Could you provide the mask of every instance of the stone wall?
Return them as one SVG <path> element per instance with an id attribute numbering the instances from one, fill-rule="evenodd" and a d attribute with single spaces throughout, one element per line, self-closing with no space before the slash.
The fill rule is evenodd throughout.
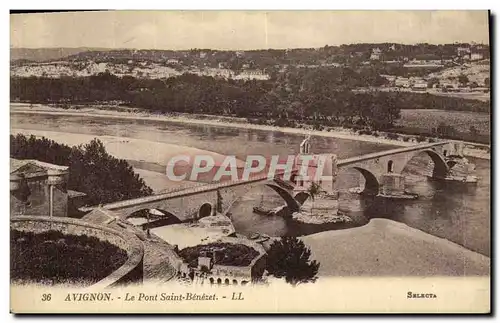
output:
<path id="1" fill-rule="evenodd" d="M 18 191 L 11 191 L 10 194 L 11 216 L 21 215 L 26 214 L 44 216 L 49 214 L 50 202 L 50 189 L 46 177 L 37 177 L 33 178 L 27 178 L 26 180 L 29 190 L 28 203 L 25 203 L 22 199 Z M 54 210 L 54 216 L 61 217 L 65 217 L 67 214 L 67 207 L 68 201 L 67 192 L 64 187 L 58 185 L 54 187 L 54 204 L 53 202 Z"/>
<path id="2" fill-rule="evenodd" d="M 228 237 L 224 237 L 219 240 L 219 242 L 238 244 L 243 244 L 256 250 L 259 254 L 253 259 L 249 265 L 245 266 L 235 266 L 214 264 L 209 274 L 203 273 L 196 269 L 190 268 L 188 263 L 184 262 L 182 258 L 175 253 L 170 257 L 169 261 L 175 268 L 180 276 L 185 278 L 189 277 L 190 272 L 193 272 L 197 279 L 203 279 L 216 284 L 219 280 L 223 285 L 227 279 L 232 284 L 243 284 L 258 281 L 262 278 L 266 265 L 267 255 L 263 246 L 255 242 L 244 238 Z"/>
<path id="3" fill-rule="evenodd" d="M 223 279 L 227 278 L 231 280 L 234 278 L 241 279 L 246 279 L 251 280 L 252 266 L 239 266 L 219 265 L 215 264 L 212 268 L 212 275 L 209 276 Z"/>
<path id="4" fill-rule="evenodd" d="M 140 210 L 153 208 L 166 211 L 176 216 L 182 221 L 192 219 L 196 219 L 200 208 L 204 203 L 209 203 L 215 206 L 217 203 L 217 190 L 201 193 L 200 192 L 188 194 L 171 199 L 149 202 L 144 203 L 132 206 L 127 206 L 120 208 L 112 208 L 112 210 L 117 211 L 125 218 L 129 215 Z M 219 189 L 222 197 L 222 204 L 223 214 L 227 211 L 236 199 L 244 195 L 249 190 L 256 185 L 263 185 L 266 183 L 264 182 L 252 183 Z"/>
<path id="5" fill-rule="evenodd" d="M 109 228 L 75 219 L 40 216 L 18 216 L 11 218 L 10 228 L 21 231 L 37 233 L 40 233 L 52 230 L 58 231 L 66 235 L 87 236 L 95 237 L 102 241 L 110 243 L 127 252 L 128 258 L 124 264 L 115 271 L 91 287 L 106 287 L 134 283 L 141 283 L 143 279 L 143 261 L 144 251 L 142 243 L 133 235 L 125 232 L 120 232 Z"/>

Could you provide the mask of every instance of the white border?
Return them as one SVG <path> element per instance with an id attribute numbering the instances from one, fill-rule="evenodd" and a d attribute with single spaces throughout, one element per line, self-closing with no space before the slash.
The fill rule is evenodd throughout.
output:
<path id="1" fill-rule="evenodd" d="M 403 1 L 357 1 L 353 0 L 344 2 L 311 0 L 305 1 L 287 1 L 282 3 L 277 1 L 261 0 L 249 1 L 245 3 L 233 1 L 194 1 L 162 2 L 149 0 L 133 1 L 115 1 L 87 0 L 83 2 L 74 2 L 49 0 L 41 2 L 33 1 L 18 1 L 2 2 L 2 12 L 4 16 L 0 21 L 2 38 L 5 42 L 2 51 L 2 78 L 1 91 L 6 107 L 2 110 L 4 115 L 0 120 L 3 133 L 0 137 L 3 156 L 1 160 L 2 170 L 0 174 L 2 191 L 1 195 L 4 221 L 8 221 L 9 207 L 7 183 L 8 132 L 9 128 L 8 102 L 9 98 L 8 82 L 9 68 L 7 63 L 9 59 L 8 43 L 9 35 L 9 19 L 7 11 L 8 7 L 19 9 L 47 8 L 84 9 L 209 9 L 339 9 L 481 9 L 493 9 L 493 13 L 499 13 L 498 1 L 477 0 L 473 1 L 450 1 L 438 3 L 434 0 L 423 0 L 407 2 Z M 9 271 L 6 259 L 9 259 L 8 222 L 2 227 L 5 233 L 3 237 L 4 241 L 0 256 L 4 263 L 1 267 L 3 288 L 1 292 L 3 321 L 9 322 L 15 319 L 12 315 L 8 314 L 9 304 L 9 282 L 7 278 Z M 123 320 L 124 317 L 88 317 L 79 320 L 97 323 L 111 320 Z M 365 318 L 332 317 L 331 320 L 342 320 L 357 321 Z M 439 318 L 419 317 L 416 321 L 434 322 Z M 67 320 L 72 318 L 64 317 L 44 317 L 49 320 Z M 169 317 L 158 317 L 157 320 L 179 320 L 179 318 Z M 500 195 L 497 190 L 492 200 L 499 201 Z M 234 317 L 228 317 L 232 320 L 246 320 L 250 318 Z M 257 316 L 255 320 L 266 321 L 271 319 Z M 145 320 L 145 317 L 133 317 L 133 321 Z M 498 239 L 495 239 L 495 250 L 498 250 Z M 25 322 L 36 320 L 32 318 L 24 318 Z M 498 82 L 496 82 L 494 90 L 498 93 Z M 495 232 L 498 232 L 498 218 L 495 227 Z M 496 115 L 494 123 L 498 125 L 499 121 Z M 207 318 L 195 318 L 201 322 Z M 305 317 L 299 317 L 300 320 L 309 320 Z M 497 62 L 498 53 L 493 57 Z M 498 139 L 495 132 L 494 141 Z M 496 46 L 496 42 L 492 42 L 492 46 Z M 397 320 L 404 320 L 400 316 Z M 496 213 L 491 215 L 496 218 Z M 498 306 L 498 297 L 494 297 L 497 301 Z"/>

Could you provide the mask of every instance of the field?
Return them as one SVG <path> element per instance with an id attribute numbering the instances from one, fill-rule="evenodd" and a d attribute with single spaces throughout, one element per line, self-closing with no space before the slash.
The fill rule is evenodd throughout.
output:
<path id="1" fill-rule="evenodd" d="M 457 97 L 455 98 L 471 99 L 478 100 L 486 102 L 490 101 L 490 92 L 485 93 L 483 92 L 464 92 L 466 93 L 458 92 L 445 92 L 435 91 L 431 93 L 438 96 Z"/>
<path id="2" fill-rule="evenodd" d="M 453 126 L 457 131 L 459 136 L 464 137 L 461 139 L 468 141 L 476 141 L 484 143 L 488 141 L 490 134 L 490 115 L 486 113 L 438 110 L 424 109 L 403 109 L 401 112 L 401 118 L 396 125 L 403 127 L 403 132 L 429 134 L 442 122 L 449 126 Z M 477 141 L 471 138 L 469 129 L 473 125 L 478 131 Z"/>
<path id="3" fill-rule="evenodd" d="M 126 252 L 108 243 L 94 237 L 65 235 L 57 231 L 51 231 L 37 234 L 11 230 L 11 264 L 10 268 L 11 281 L 17 283 L 41 283 L 50 285 L 59 284 L 75 284 L 86 286 L 93 284 L 110 274 L 124 263 L 127 257 Z"/>

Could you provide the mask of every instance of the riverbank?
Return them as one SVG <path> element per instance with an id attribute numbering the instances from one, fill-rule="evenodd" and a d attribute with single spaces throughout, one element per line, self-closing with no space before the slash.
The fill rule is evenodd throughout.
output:
<path id="1" fill-rule="evenodd" d="M 217 153 L 190 147 L 138 139 L 109 136 L 47 131 L 16 128 L 11 128 L 10 133 L 14 135 L 21 134 L 28 136 L 33 135 L 40 138 L 42 137 L 70 146 L 75 146 L 88 143 L 95 138 L 100 139 L 109 154 L 117 158 L 126 160 L 134 166 L 134 171 L 142 177 L 148 186 L 152 188 L 155 193 L 159 193 L 163 191 L 181 186 L 192 186 L 200 183 L 188 181 L 172 181 L 166 175 L 166 166 L 167 162 L 171 157 L 179 155 L 191 156 L 200 155 L 211 155 L 216 163 L 221 163 L 225 156 Z M 146 169 L 150 165 L 159 171 L 154 171 Z"/>
<path id="2" fill-rule="evenodd" d="M 208 119 L 197 119 L 193 116 L 182 115 L 157 115 L 147 112 L 125 112 L 110 110 L 104 110 L 88 107 L 68 110 L 44 105 L 34 105 L 31 108 L 29 104 L 16 103 L 11 103 L 11 112 L 29 114 L 34 113 L 54 115 L 101 117 L 123 119 L 148 120 L 174 122 L 189 124 L 198 124 L 227 127 L 280 132 L 298 134 L 319 136 L 362 141 L 391 145 L 404 146 L 409 146 L 415 143 L 377 137 L 370 135 L 360 135 L 351 130 L 345 129 L 336 129 L 333 131 L 323 131 L 298 128 L 280 127 L 267 125 L 253 124 L 246 122 L 231 122 L 226 118 L 220 117 L 216 117 Z"/>
<path id="3" fill-rule="evenodd" d="M 378 276 L 490 276 L 490 258 L 467 249 L 448 240 L 436 237 L 398 222 L 385 219 L 372 219 L 369 223 L 361 227 L 334 231 L 328 231 L 301 237 L 312 252 L 311 258 L 320 262 L 319 277 Z"/>
<path id="4" fill-rule="evenodd" d="M 225 127 L 269 131 L 275 131 L 285 133 L 308 135 L 344 139 L 398 146 L 411 146 L 417 143 L 413 136 L 395 135 L 399 139 L 392 139 L 379 135 L 360 134 L 353 130 L 344 128 L 331 128 L 327 130 L 314 130 L 302 128 L 279 127 L 275 126 L 248 123 L 244 118 L 234 118 L 218 116 L 180 115 L 159 115 L 144 111 L 140 112 L 136 110 L 124 109 L 121 111 L 101 109 L 98 107 L 80 107 L 77 109 L 66 109 L 38 104 L 31 105 L 23 103 L 10 103 L 10 109 L 11 113 L 26 114 L 39 114 L 71 116 L 98 117 L 120 119 L 147 120 L 171 122 L 189 124 L 205 125 Z M 464 151 L 467 156 L 486 159 L 490 159 L 490 154 L 482 149 L 474 147 L 484 147 L 486 146 L 472 143 L 465 143 L 471 147 L 466 147 Z"/>
<path id="5" fill-rule="evenodd" d="M 336 214 L 331 214 L 325 213 L 319 214 L 315 214 L 303 212 L 294 212 L 292 215 L 292 219 L 300 223 L 309 224 L 314 224 L 318 225 L 334 223 L 351 223 L 352 219 L 346 215 L 340 213 Z"/>

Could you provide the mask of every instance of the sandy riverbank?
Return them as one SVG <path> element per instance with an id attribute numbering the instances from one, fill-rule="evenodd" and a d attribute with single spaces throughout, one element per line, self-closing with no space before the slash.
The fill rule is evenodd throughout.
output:
<path id="1" fill-rule="evenodd" d="M 274 126 L 245 123 L 227 122 L 222 119 L 197 119 L 184 116 L 155 115 L 147 112 L 124 112 L 98 109 L 89 107 L 76 110 L 64 110 L 59 108 L 42 105 L 34 105 L 30 108 L 29 104 L 11 103 L 11 112 L 22 113 L 36 113 L 54 115 L 83 116 L 92 117 L 101 117 L 123 119 L 145 120 L 164 121 L 176 122 L 188 124 L 199 124 L 228 127 L 280 132 L 298 134 L 319 136 L 362 141 L 391 145 L 402 146 L 409 146 L 414 144 L 414 143 L 371 136 L 369 135 L 360 135 L 348 129 L 335 129 L 335 131 L 322 131 L 297 128 L 279 127 Z"/>
<path id="2" fill-rule="evenodd" d="M 447 240 L 430 235 L 401 223 L 385 219 L 373 219 L 366 225 L 361 227 L 334 231 L 327 231 L 300 238 L 311 248 L 313 258 L 321 263 L 319 273 L 319 277 L 339 276 L 343 277 L 348 276 L 488 276 L 490 272 L 490 258 L 474 252 Z"/>

